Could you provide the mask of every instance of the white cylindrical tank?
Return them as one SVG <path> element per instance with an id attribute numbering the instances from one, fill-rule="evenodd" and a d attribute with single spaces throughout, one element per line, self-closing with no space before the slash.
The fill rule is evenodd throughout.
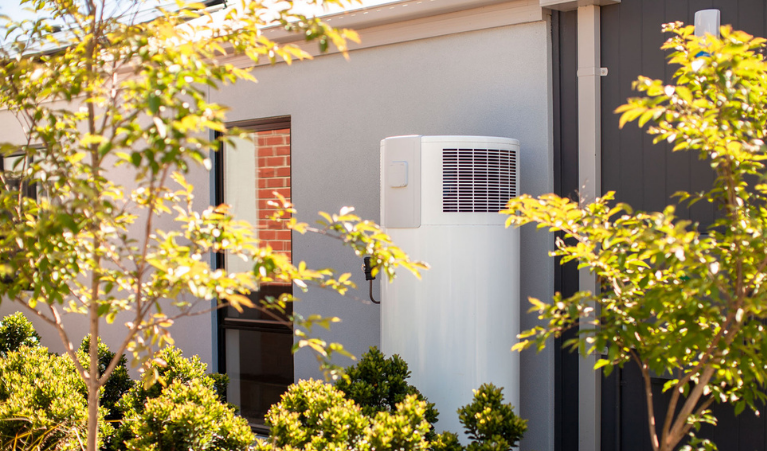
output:
<path id="1" fill-rule="evenodd" d="M 455 410 L 472 401 L 472 390 L 487 382 L 503 387 L 506 401 L 513 403 L 518 414 L 519 390 L 519 355 L 511 350 L 519 330 L 519 232 L 504 226 L 505 216 L 497 212 L 518 193 L 519 141 L 507 138 L 460 136 L 404 136 L 384 139 L 381 143 L 381 223 L 394 242 L 414 259 L 427 262 L 432 268 L 423 272 L 421 280 L 401 270 L 393 283 L 382 282 L 381 309 L 381 349 L 387 355 L 398 354 L 407 362 L 412 373 L 411 381 L 441 412 L 436 429 L 463 433 Z"/>

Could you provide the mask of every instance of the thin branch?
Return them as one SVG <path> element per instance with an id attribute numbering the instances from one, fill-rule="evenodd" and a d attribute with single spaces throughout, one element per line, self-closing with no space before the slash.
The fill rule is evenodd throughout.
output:
<path id="1" fill-rule="evenodd" d="M 147 268 L 146 256 L 149 249 L 150 238 L 152 234 L 152 223 L 154 215 L 154 202 L 156 198 L 155 185 L 156 178 L 153 174 L 149 188 L 149 209 L 145 226 L 145 235 L 140 258 L 136 260 L 136 286 L 135 291 L 137 306 L 137 310 L 142 310 L 142 278 L 144 273 Z M 158 186 L 165 186 L 165 181 L 171 166 L 166 166 L 163 170 Z"/>
<path id="2" fill-rule="evenodd" d="M 65 347 L 67 353 L 75 365 L 78 371 L 87 383 L 90 377 L 85 369 L 80 362 L 73 347 L 72 342 L 69 338 L 63 325 L 60 314 L 52 304 L 47 304 L 49 307 L 54 317 L 54 324 Z"/>
<path id="3" fill-rule="evenodd" d="M 654 451 L 660 451 L 660 446 L 658 440 L 655 424 L 655 417 L 653 403 L 653 397 L 652 393 L 651 380 L 648 367 L 639 357 L 634 350 L 630 350 L 631 356 L 635 361 L 641 370 L 644 382 L 645 394 L 648 411 L 648 421 L 652 447 Z"/>
<path id="4" fill-rule="evenodd" d="M 48 324 L 55 327 L 56 325 L 55 321 L 51 319 L 46 316 L 41 312 L 36 309 L 32 308 L 27 302 L 20 300 L 17 301 L 17 302 L 34 314 Z"/>

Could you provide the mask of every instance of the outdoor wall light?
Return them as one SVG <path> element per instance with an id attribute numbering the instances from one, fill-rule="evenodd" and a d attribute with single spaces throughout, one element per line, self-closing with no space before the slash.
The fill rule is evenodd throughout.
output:
<path id="1" fill-rule="evenodd" d="M 708 9 L 704 10 L 696 11 L 694 18 L 695 36 L 703 37 L 707 34 L 712 35 L 719 39 L 720 35 L 720 11 L 716 9 Z"/>

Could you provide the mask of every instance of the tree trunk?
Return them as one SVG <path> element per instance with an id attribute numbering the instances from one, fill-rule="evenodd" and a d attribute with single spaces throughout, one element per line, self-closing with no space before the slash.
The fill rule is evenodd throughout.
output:
<path id="1" fill-rule="evenodd" d="M 98 323 L 99 319 L 98 312 L 98 306 L 95 301 L 98 290 L 98 279 L 96 274 L 94 274 L 93 291 L 94 296 L 89 307 L 90 312 L 90 335 L 88 355 L 89 357 L 89 376 L 87 381 L 88 391 L 88 424 L 87 451 L 98 451 L 98 422 L 99 390 L 100 386 L 99 381 L 98 342 L 99 336 Z"/>
<path id="2" fill-rule="evenodd" d="M 98 419 L 99 397 L 99 391 L 98 380 L 88 382 L 88 424 L 87 447 L 87 451 L 98 451 Z"/>

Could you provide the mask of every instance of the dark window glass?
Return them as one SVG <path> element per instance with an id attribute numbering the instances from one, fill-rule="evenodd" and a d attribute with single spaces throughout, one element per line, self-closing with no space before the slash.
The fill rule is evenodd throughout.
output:
<path id="1" fill-rule="evenodd" d="M 293 341 L 291 330 L 274 330 L 254 328 L 250 330 L 238 329 L 226 329 L 227 372 L 230 378 L 230 383 L 227 393 L 228 400 L 239 406 L 242 415 L 257 429 L 264 427 L 264 417 L 271 405 L 277 403 L 288 386 L 293 383 L 293 360 L 291 352 Z"/>

